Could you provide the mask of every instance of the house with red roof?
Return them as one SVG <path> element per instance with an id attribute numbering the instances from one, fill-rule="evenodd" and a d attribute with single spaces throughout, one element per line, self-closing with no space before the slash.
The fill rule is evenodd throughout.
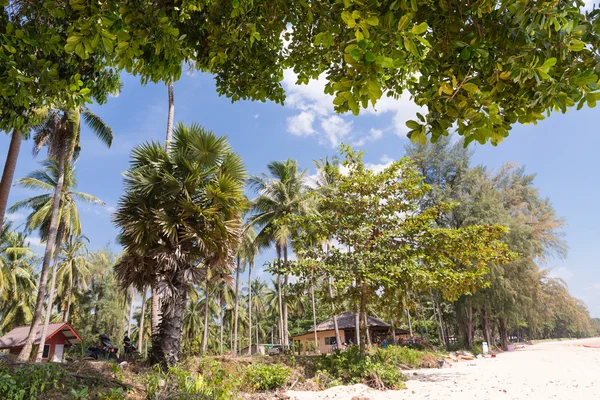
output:
<path id="1" fill-rule="evenodd" d="M 42 361 L 61 362 L 63 361 L 65 349 L 82 342 L 81 338 L 69 323 L 63 322 L 57 323 L 49 323 L 48 332 L 43 351 Z M 0 338 L 0 350 L 9 350 L 9 354 L 18 355 L 23 347 L 29 332 L 30 326 L 22 326 L 13 329 L 5 335 Z M 40 342 L 43 325 L 39 325 L 34 341 L 34 345 L 38 346 Z"/>

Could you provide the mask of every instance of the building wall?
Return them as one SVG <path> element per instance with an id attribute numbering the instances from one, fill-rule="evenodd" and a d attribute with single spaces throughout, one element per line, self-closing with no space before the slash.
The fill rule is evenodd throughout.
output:
<path id="1" fill-rule="evenodd" d="M 49 358 L 53 358 L 52 357 L 55 352 L 55 345 L 59 344 L 63 345 L 63 357 L 64 359 L 64 354 L 66 350 L 65 339 L 64 335 L 60 332 L 45 342 L 50 346 L 49 353 Z M 9 354 L 13 355 L 18 356 L 23 346 L 9 349 Z M 48 358 L 43 358 L 41 362 L 47 362 Z M 33 352 L 37 351 L 37 347 L 36 345 Z"/>
<path id="2" fill-rule="evenodd" d="M 293 341 L 301 343 L 302 354 L 313 353 L 314 351 L 314 343 L 315 341 L 313 332 L 293 337 Z M 329 337 L 335 339 L 335 330 L 319 331 L 317 335 L 319 346 L 319 350 L 321 354 L 326 354 L 330 352 L 333 345 L 325 344 L 325 339 Z M 340 334 L 342 342 L 348 342 L 344 336 L 344 331 L 340 329 Z"/>

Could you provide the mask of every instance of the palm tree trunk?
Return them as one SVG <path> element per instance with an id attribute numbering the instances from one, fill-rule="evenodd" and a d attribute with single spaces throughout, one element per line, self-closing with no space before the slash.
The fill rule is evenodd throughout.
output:
<path id="1" fill-rule="evenodd" d="M 360 322 L 360 312 L 356 312 L 355 317 L 355 335 L 356 345 L 359 346 L 360 346 L 361 341 L 360 338 L 360 332 L 359 328 Z"/>
<path id="2" fill-rule="evenodd" d="M 328 278 L 328 285 L 330 300 L 333 318 L 334 327 L 336 339 L 336 343 L 338 346 L 342 344 L 336 312 L 335 314 L 335 308 L 333 298 L 333 289 L 330 278 Z"/>
<path id="3" fill-rule="evenodd" d="M 318 338 L 317 330 L 316 309 L 315 304 L 314 289 L 314 285 L 315 284 L 311 285 L 311 298 L 312 302 L 313 324 L 314 335 L 315 345 L 315 351 L 320 354 L 320 348 Z"/>
<path id="4" fill-rule="evenodd" d="M 407 318 L 409 328 L 409 332 L 411 339 L 413 336 L 413 334 L 412 325 L 410 312 L 407 306 L 406 310 Z"/>
<path id="5" fill-rule="evenodd" d="M 360 312 L 359 324 L 360 326 L 360 356 L 363 357 L 366 355 L 366 337 L 367 333 L 366 318 L 365 319 L 366 312 L 367 288 L 364 282 L 361 286 Z"/>
<path id="6" fill-rule="evenodd" d="M 168 300 L 162 302 L 162 316 L 158 339 L 152 346 L 151 359 L 154 363 L 159 363 L 164 371 L 167 366 L 171 366 L 179 362 L 179 357 L 181 346 L 181 342 L 183 327 L 183 315 L 186 309 L 187 293 L 188 288 L 185 279 L 184 274 L 175 274 L 172 280 L 172 285 L 173 289 Z"/>
<path id="7" fill-rule="evenodd" d="M 138 332 L 138 348 L 141 352 L 143 343 L 144 324 L 146 309 L 146 303 L 147 291 L 145 286 L 142 290 L 142 303 L 140 320 Z"/>
<path id="8" fill-rule="evenodd" d="M 207 273 L 205 284 L 205 313 L 204 318 L 205 316 L 203 335 L 202 350 L 201 355 L 205 355 L 207 350 L 208 334 L 209 312 L 209 298 L 208 294 L 209 284 L 209 278 Z"/>
<path id="9" fill-rule="evenodd" d="M 0 228 L 3 227 L 6 209 L 7 207 L 8 199 L 13 180 L 22 141 L 22 136 L 21 132 L 17 130 L 13 130 L 5 164 L 2 177 L 0 181 Z"/>
<path id="10" fill-rule="evenodd" d="M 166 146 L 167 148 L 172 140 L 173 123 L 174 117 L 174 94 L 173 81 L 172 79 L 167 83 L 168 89 L 168 119 L 167 123 L 166 142 Z"/>
<path id="11" fill-rule="evenodd" d="M 251 353 L 252 339 L 252 293 L 251 278 L 253 263 L 251 262 L 249 263 L 248 280 L 248 309 L 249 331 L 248 329 L 249 335 L 248 354 L 250 357 Z M 258 345 L 258 341 L 256 344 Z"/>
<path id="12" fill-rule="evenodd" d="M 127 331 L 127 336 L 130 337 L 131 335 L 131 330 L 133 317 L 133 313 L 135 296 L 135 291 L 133 287 L 131 287 L 130 303 L 129 312 L 128 324 Z"/>
<path id="13" fill-rule="evenodd" d="M 238 335 L 238 317 L 239 297 L 239 293 L 240 271 L 240 258 L 238 255 L 237 259 L 236 282 L 235 294 L 234 317 L 234 336 L 233 340 L 232 353 L 233 357 L 237 357 L 238 351 L 237 345 Z"/>
<path id="14" fill-rule="evenodd" d="M 284 349 L 283 334 L 283 327 L 282 302 L 281 279 L 281 275 L 277 273 L 277 280 L 278 302 L 278 311 L 279 333 L 280 343 Z M 278 245 L 276 245 L 277 255 L 279 265 L 281 261 L 281 247 Z"/>
<path id="15" fill-rule="evenodd" d="M 56 244 L 61 195 L 64 183 L 65 151 L 64 146 L 59 149 L 58 177 L 53 197 L 53 204 L 48 235 L 44 255 L 40 276 L 40 280 L 35 308 L 29 332 L 24 345 L 18 357 L 18 361 L 25 362 L 28 360 L 32 350 L 34 339 L 36 335 L 41 318 L 44 299 L 46 292 L 46 285 L 52 253 Z M 43 352 L 43 345 L 40 341 L 40 347 Z"/>
<path id="16" fill-rule="evenodd" d="M 67 304 L 63 314 L 63 320 L 64 322 L 68 322 L 69 318 L 71 305 L 72 297 L 72 283 L 67 287 L 67 292 L 65 296 L 67 300 Z"/>
<path id="17" fill-rule="evenodd" d="M 53 266 L 52 270 L 50 290 L 47 303 L 46 310 L 45 318 L 40 341 L 37 352 L 36 358 L 36 362 L 41 362 L 43 354 L 43 351 L 48 332 L 55 293 L 56 283 L 56 275 L 58 267 L 58 259 L 60 252 L 60 245 L 62 234 L 63 229 L 60 227 L 57 237 L 54 253 Z"/>
<path id="18" fill-rule="evenodd" d="M 153 283 L 151 286 L 151 334 L 153 338 L 159 334 L 159 327 L 161 318 L 160 317 L 160 301 L 158 293 L 157 284 Z"/>
<path id="19" fill-rule="evenodd" d="M 283 299 L 283 344 L 284 344 L 283 349 L 287 349 L 289 345 L 289 338 L 288 315 L 287 290 L 289 282 L 289 275 L 285 274 L 284 277 L 284 283 L 283 288 L 284 292 L 282 293 Z M 287 268 L 288 260 L 287 243 L 285 243 L 283 247 L 284 260 L 284 264 Z"/>
<path id="20" fill-rule="evenodd" d="M 222 292 L 221 290 L 219 302 L 220 312 L 220 339 L 219 343 L 220 347 L 220 354 L 222 357 L 223 353 L 223 337 L 224 321 L 224 317 L 223 296 L 223 290 Z M 226 288 L 223 286 L 222 290 Z"/>

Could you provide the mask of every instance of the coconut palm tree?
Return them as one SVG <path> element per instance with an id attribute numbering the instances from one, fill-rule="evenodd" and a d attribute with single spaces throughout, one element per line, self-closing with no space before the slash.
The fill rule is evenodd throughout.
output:
<path id="1" fill-rule="evenodd" d="M 9 330 L 16 326 L 25 324 L 30 322 L 33 314 L 35 283 L 36 277 L 33 269 L 39 260 L 28 246 L 27 237 L 23 233 L 5 230 L 0 241 L 0 319 L 2 323 L 0 327 L 4 331 Z"/>
<path id="2" fill-rule="evenodd" d="M 289 159 L 283 162 L 273 161 L 267 165 L 270 175 L 264 174 L 250 178 L 249 182 L 251 187 L 258 193 L 258 197 L 253 201 L 253 207 L 254 215 L 251 219 L 251 225 L 259 227 L 256 242 L 261 247 L 266 247 L 274 243 L 277 252 L 278 264 L 280 265 L 283 252 L 283 263 L 288 264 L 288 243 L 293 233 L 288 225 L 282 222 L 285 216 L 294 214 L 301 215 L 313 212 L 314 208 L 310 189 L 306 181 L 306 172 L 299 169 L 296 161 Z M 281 278 L 278 274 L 277 281 L 278 291 L 281 297 L 280 318 L 282 329 L 281 344 L 287 348 L 289 339 L 287 315 L 288 311 L 287 299 L 285 297 L 285 291 L 289 282 L 288 275 L 284 276 L 283 286 L 285 290 L 281 290 Z"/>
<path id="3" fill-rule="evenodd" d="M 88 258 L 88 253 L 86 245 L 88 241 L 87 237 L 71 235 L 62 249 L 62 261 L 58 264 L 57 276 L 59 291 L 59 297 L 63 300 L 61 301 L 63 312 L 62 321 L 68 322 L 71 308 L 73 293 L 87 290 L 90 283 L 90 269 L 92 265 Z"/>
<path id="4" fill-rule="evenodd" d="M 31 326 L 23 348 L 18 357 L 19 361 L 25 361 L 29 358 L 39 323 L 41 319 L 44 298 L 46 294 L 46 282 L 52 254 L 55 249 L 56 241 L 59 225 L 60 202 L 65 178 L 65 165 L 72 163 L 74 157 L 78 156 L 80 148 L 81 118 L 100 140 L 110 147 L 113 138 L 111 129 L 96 115 L 88 109 L 77 108 L 70 110 L 56 110 L 49 112 L 48 117 L 40 126 L 36 128 L 34 136 L 35 146 L 34 152 L 39 152 L 44 146 L 48 146 L 48 157 L 56 160 L 57 166 L 57 178 L 54 192 L 47 238 L 42 265 L 35 310 Z M 36 360 L 41 360 L 49 319 L 47 318 L 43 327 Z M 49 297 L 48 308 L 52 306 L 54 284 L 56 275 L 54 270 Z"/>
<path id="5" fill-rule="evenodd" d="M 156 143 L 146 143 L 133 150 L 131 168 L 125 174 L 125 194 L 119 201 L 114 221 L 120 230 L 120 239 L 125 251 L 125 257 L 144 259 L 148 283 L 158 282 L 162 297 L 160 330 L 153 337 L 151 358 L 165 367 L 178 361 L 181 344 L 182 322 L 187 302 L 188 283 L 200 282 L 206 274 L 208 268 L 231 271 L 235 252 L 241 237 L 241 214 L 245 204 L 243 190 L 245 170 L 240 157 L 232 151 L 226 140 L 194 124 L 188 127 L 178 124 L 168 150 Z M 133 283 L 132 278 L 142 268 L 131 262 L 119 262 L 115 270 L 122 285 L 128 286 Z"/>

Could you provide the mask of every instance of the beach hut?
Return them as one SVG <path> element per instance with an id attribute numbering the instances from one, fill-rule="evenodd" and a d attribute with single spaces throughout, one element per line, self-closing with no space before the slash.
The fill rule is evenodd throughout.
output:
<path id="1" fill-rule="evenodd" d="M 81 343 L 81 338 L 69 323 L 63 322 L 58 323 L 50 323 L 48 327 L 48 332 L 43 351 L 42 361 L 62 362 L 64 358 L 64 350 L 69 347 Z M 8 350 L 10 355 L 18 355 L 23 347 L 29 332 L 30 326 L 22 326 L 13 329 L 5 335 L 0 338 L 0 350 Z M 35 346 L 39 345 L 41 337 L 42 325 L 39 325 L 37 333 L 34 342 Z"/>

